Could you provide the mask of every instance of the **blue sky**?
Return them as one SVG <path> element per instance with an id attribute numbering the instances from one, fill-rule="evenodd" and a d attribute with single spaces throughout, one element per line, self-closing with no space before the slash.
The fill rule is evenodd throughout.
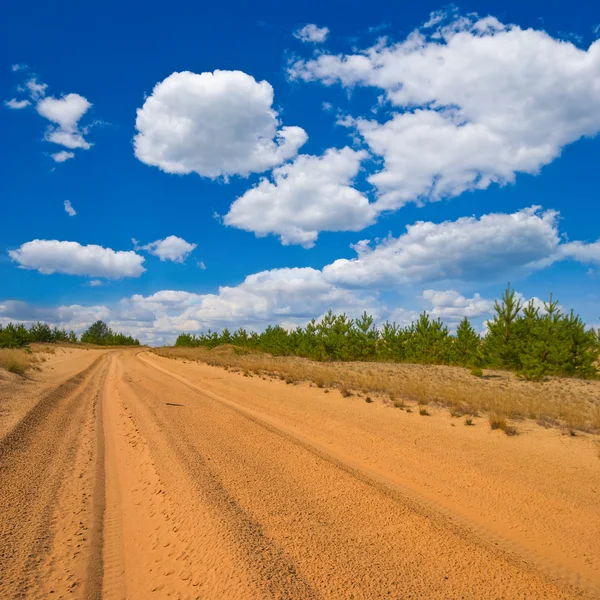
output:
<path id="1" fill-rule="evenodd" d="M 373 1 L 288 4 L 279 2 L 197 4 L 103 3 L 102 7 L 70 2 L 4 6 L 0 20 L 2 125 L 0 264 L 0 322 L 43 319 L 79 331 L 98 317 L 153 344 L 172 341 L 178 332 L 241 326 L 260 329 L 267 323 L 301 324 L 331 308 L 354 315 L 368 309 L 380 320 L 408 321 L 425 308 L 451 325 L 467 314 L 481 329 L 493 302 L 509 280 L 525 299 L 555 297 L 596 326 L 600 320 L 599 180 L 596 175 L 600 144 L 600 8 L 580 1 L 564 7 L 538 3 L 424 3 L 414 6 Z M 75 215 L 64 210 L 68 199 Z"/>

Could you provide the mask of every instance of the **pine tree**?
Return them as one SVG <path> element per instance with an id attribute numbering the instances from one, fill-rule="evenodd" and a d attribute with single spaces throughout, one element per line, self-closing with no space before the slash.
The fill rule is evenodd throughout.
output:
<path id="1" fill-rule="evenodd" d="M 547 375 L 560 372 L 567 357 L 565 330 L 562 324 L 563 319 L 558 306 L 558 301 L 553 300 L 551 293 L 549 302 L 544 303 L 544 314 L 539 315 L 539 308 L 535 308 L 533 301 L 529 302 L 518 321 L 519 338 L 519 359 L 521 364 L 520 373 L 529 380 L 539 380 Z"/>
<path id="2" fill-rule="evenodd" d="M 353 327 L 351 332 L 352 336 L 352 355 L 355 360 L 371 360 L 375 358 L 377 347 L 377 342 L 379 335 L 377 329 L 373 326 L 374 318 L 366 313 L 366 310 L 361 317 L 354 320 Z"/>
<path id="3" fill-rule="evenodd" d="M 516 294 L 509 283 L 501 298 L 500 302 L 496 301 L 494 306 L 495 314 L 493 321 L 488 321 L 488 333 L 486 337 L 485 348 L 486 354 L 493 365 L 509 369 L 519 369 L 521 365 L 519 358 L 519 341 L 517 319 L 522 307 L 522 302 L 516 298 Z"/>
<path id="4" fill-rule="evenodd" d="M 585 326 L 580 317 L 571 311 L 563 320 L 565 333 L 566 356 L 562 366 L 563 373 L 567 375 L 585 377 L 591 377 L 597 375 L 597 369 L 595 365 L 600 351 L 600 329 L 596 332 L 593 328 L 586 331 Z"/>
<path id="5" fill-rule="evenodd" d="M 459 365 L 467 367 L 479 366 L 482 360 L 480 351 L 481 343 L 481 339 L 469 321 L 467 317 L 464 317 L 458 326 L 456 336 L 453 341 L 452 348 L 452 362 Z"/>

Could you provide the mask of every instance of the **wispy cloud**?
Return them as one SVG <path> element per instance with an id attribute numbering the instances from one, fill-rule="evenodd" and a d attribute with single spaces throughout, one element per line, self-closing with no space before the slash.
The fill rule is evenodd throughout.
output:
<path id="1" fill-rule="evenodd" d="M 72 217 L 76 215 L 77 214 L 70 201 L 65 199 L 64 204 L 64 208 L 68 215 Z"/>

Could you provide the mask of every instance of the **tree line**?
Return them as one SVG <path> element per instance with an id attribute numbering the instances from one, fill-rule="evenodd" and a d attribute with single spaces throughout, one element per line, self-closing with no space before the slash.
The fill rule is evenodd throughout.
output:
<path id="1" fill-rule="evenodd" d="M 486 334 L 480 337 L 466 317 L 459 324 L 454 335 L 439 319 L 433 319 L 424 311 L 417 320 L 404 328 L 388 321 L 379 328 L 374 325 L 374 318 L 365 312 L 360 318 L 350 319 L 345 314 L 336 315 L 329 311 L 318 323 L 314 318 L 305 326 L 289 331 L 279 326 L 269 326 L 261 333 L 247 332 L 243 327 L 232 333 L 226 328 L 219 332 L 209 330 L 199 335 L 185 333 L 178 336 L 176 346 L 213 348 L 219 345 L 228 344 L 260 350 L 276 356 L 299 356 L 321 361 L 333 360 L 346 361 L 391 361 L 465 366 L 472 368 L 496 368 L 512 370 L 531 380 L 538 380 L 547 375 L 559 375 L 589 378 L 598 376 L 598 358 L 600 351 L 600 330 L 586 327 L 581 318 L 572 311 L 563 314 L 552 295 L 542 310 L 531 302 L 524 304 L 509 286 L 495 303 L 493 320 L 488 321 Z"/>
<path id="2" fill-rule="evenodd" d="M 28 327 L 23 324 L 8 323 L 5 327 L 0 324 L 0 347 L 9 348 L 17 348 L 24 347 L 32 343 L 55 343 L 64 342 L 75 343 L 79 342 L 100 345 L 120 346 L 139 345 L 139 340 L 121 333 L 114 332 L 104 322 L 99 320 L 93 324 L 78 338 L 74 331 L 68 331 L 52 327 L 46 323 L 37 322 Z"/>

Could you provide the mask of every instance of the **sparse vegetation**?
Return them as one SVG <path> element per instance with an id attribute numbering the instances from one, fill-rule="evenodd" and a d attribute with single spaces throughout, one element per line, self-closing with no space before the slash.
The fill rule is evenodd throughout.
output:
<path id="1" fill-rule="evenodd" d="M 31 354 L 21 349 L 4 348 L 0 350 L 0 367 L 6 370 L 23 376 L 29 367 L 30 368 L 33 362 Z"/>
<path id="2" fill-rule="evenodd" d="M 422 416 L 430 416 L 430 414 L 426 407 L 421 405 L 420 407 L 419 405 L 419 414 Z"/>
<path id="3" fill-rule="evenodd" d="M 465 426 L 474 426 L 474 424 L 472 418 L 468 417 L 466 417 L 464 422 Z"/>
<path id="4" fill-rule="evenodd" d="M 566 427 L 582 431 L 600 431 L 600 381 L 588 381 L 577 379 L 555 379 L 541 383 L 523 380 L 508 372 L 489 370 L 485 378 L 473 378 L 467 369 L 446 366 L 361 362 L 321 362 L 295 357 L 276 357 L 257 351 L 240 353 L 230 344 L 213 349 L 178 347 L 154 349 L 156 353 L 166 357 L 200 361 L 242 373 L 244 369 L 278 379 L 296 382 L 318 382 L 325 393 L 335 389 L 344 394 L 359 393 L 391 402 L 396 408 L 405 408 L 409 412 L 419 404 L 450 407 L 454 415 L 474 417 L 482 413 L 500 415 L 507 419 L 517 420 L 526 418 L 547 423 L 554 427 Z"/>
<path id="5" fill-rule="evenodd" d="M 471 375 L 473 375 L 475 377 L 483 377 L 483 370 L 480 368 L 476 367 L 471 370 Z"/>

